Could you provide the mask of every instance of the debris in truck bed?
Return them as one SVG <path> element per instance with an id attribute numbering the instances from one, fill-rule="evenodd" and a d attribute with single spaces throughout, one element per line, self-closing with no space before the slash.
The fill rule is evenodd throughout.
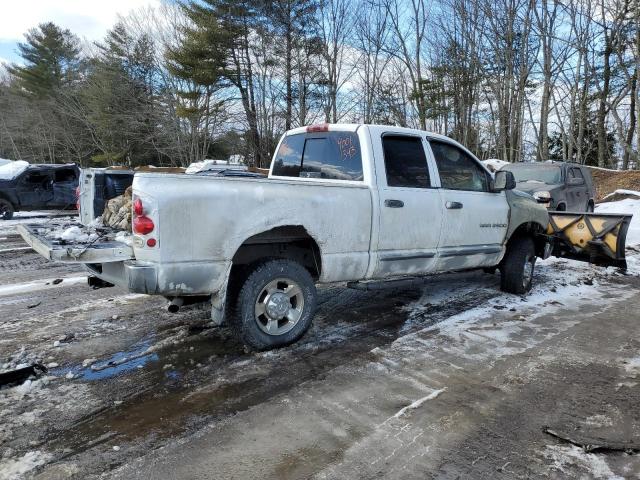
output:
<path id="1" fill-rule="evenodd" d="M 131 187 L 127 187 L 124 194 L 109 200 L 102 215 L 102 220 L 104 225 L 120 230 L 127 231 L 131 231 L 132 201 L 132 191 Z"/>

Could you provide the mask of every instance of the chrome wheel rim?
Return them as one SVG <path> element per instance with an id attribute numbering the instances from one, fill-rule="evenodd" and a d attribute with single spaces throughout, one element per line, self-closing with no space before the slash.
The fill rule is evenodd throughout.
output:
<path id="1" fill-rule="evenodd" d="M 278 278 L 271 281 L 265 285 L 256 299 L 254 312 L 256 323 L 263 332 L 269 335 L 275 336 L 282 335 L 292 330 L 299 321 L 302 316 L 304 308 L 304 296 L 302 290 L 298 284 L 292 280 L 287 278 Z"/>
<path id="2" fill-rule="evenodd" d="M 534 266 L 535 257 L 528 257 L 525 261 L 523 276 L 523 287 L 527 288 L 532 281 L 533 276 Z"/>

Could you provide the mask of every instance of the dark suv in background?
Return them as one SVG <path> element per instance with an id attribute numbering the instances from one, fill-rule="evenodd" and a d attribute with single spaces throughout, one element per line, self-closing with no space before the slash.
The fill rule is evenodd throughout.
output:
<path id="1" fill-rule="evenodd" d="M 506 165 L 500 169 L 511 171 L 515 177 L 518 190 L 528 193 L 535 197 L 537 201 L 551 210 L 582 212 L 593 212 L 595 203 L 595 190 L 592 177 L 589 168 L 579 164 L 554 161 L 544 162 L 525 162 Z"/>
<path id="2" fill-rule="evenodd" d="M 22 171 L 11 178 L 0 178 L 0 219 L 8 220 L 12 218 L 15 211 L 36 210 L 47 210 L 76 209 L 76 189 L 78 185 L 80 170 L 75 164 L 60 165 L 50 164 L 48 165 L 29 165 Z"/>

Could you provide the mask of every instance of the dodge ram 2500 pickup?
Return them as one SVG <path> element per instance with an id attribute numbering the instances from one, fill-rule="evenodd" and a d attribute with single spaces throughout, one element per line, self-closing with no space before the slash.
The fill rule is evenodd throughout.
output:
<path id="1" fill-rule="evenodd" d="M 193 299 L 210 298 L 212 319 L 220 324 L 226 312 L 230 327 L 245 344 L 255 349 L 270 349 L 297 341 L 310 327 L 316 306 L 316 283 L 359 282 L 482 268 L 501 270 L 501 289 L 521 295 L 531 289 L 536 258 L 550 255 L 550 244 L 544 237 L 549 225 L 549 213 L 529 195 L 516 191 L 513 173 L 499 170 L 494 176 L 462 145 L 444 136 L 405 128 L 371 125 L 324 125 L 298 128 L 285 133 L 278 145 L 267 177 L 245 177 L 136 172 L 133 182 L 133 233 L 131 245 L 113 241 L 79 245 L 54 246 L 39 234 L 36 226 L 19 229 L 27 242 L 49 259 L 83 263 L 93 275 L 137 293 L 164 295 L 176 307 Z"/>

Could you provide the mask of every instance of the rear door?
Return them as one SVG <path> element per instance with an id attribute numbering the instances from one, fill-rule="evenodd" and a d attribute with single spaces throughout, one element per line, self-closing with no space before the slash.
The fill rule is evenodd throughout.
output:
<path id="1" fill-rule="evenodd" d="M 377 261 L 374 273 L 374 277 L 381 277 L 405 274 L 419 274 L 433 270 L 435 262 L 442 223 L 442 204 L 437 186 L 433 181 L 435 168 L 429 164 L 426 154 L 426 140 L 419 135 L 385 132 L 373 142 L 378 187 L 379 217 L 379 228 L 377 242 Z"/>
<path id="2" fill-rule="evenodd" d="M 63 167 L 54 169 L 53 174 L 53 197 L 49 204 L 50 207 L 65 209 L 71 209 L 76 203 L 76 198 L 75 194 L 78 183 L 78 170 L 73 167 Z"/>
<path id="3" fill-rule="evenodd" d="M 496 193 L 490 191 L 491 177 L 476 158 L 467 151 L 454 143 L 438 139 L 429 139 L 431 149 L 439 175 L 442 196 L 443 220 L 442 233 L 439 246 L 438 270 L 453 270 L 495 265 L 501 256 L 508 223 L 509 208 L 504 192 Z"/>

